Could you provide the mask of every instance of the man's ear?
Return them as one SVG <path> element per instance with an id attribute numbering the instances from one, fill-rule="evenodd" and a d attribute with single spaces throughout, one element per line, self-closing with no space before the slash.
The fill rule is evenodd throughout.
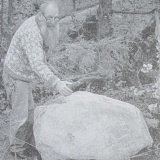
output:
<path id="1" fill-rule="evenodd" d="M 35 19 L 39 27 L 40 26 L 46 24 L 46 20 L 42 13 L 40 12 L 36 15 Z"/>

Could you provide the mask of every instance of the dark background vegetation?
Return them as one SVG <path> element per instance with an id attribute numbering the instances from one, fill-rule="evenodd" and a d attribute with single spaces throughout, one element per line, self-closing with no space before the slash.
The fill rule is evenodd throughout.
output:
<path id="1" fill-rule="evenodd" d="M 59 0 L 60 14 L 64 19 L 60 24 L 60 41 L 59 46 L 55 47 L 54 51 L 47 52 L 48 59 L 48 63 L 57 71 L 59 76 L 63 79 L 68 79 L 74 82 L 80 79 L 87 79 L 75 90 L 86 90 L 95 93 L 101 94 L 131 103 L 139 108 L 142 112 L 145 118 L 152 136 L 155 142 L 155 146 L 152 147 L 153 150 L 157 148 L 160 140 L 159 117 L 160 112 L 152 113 L 149 111 L 148 106 L 158 102 L 154 95 L 156 89 L 155 85 L 159 77 L 159 54 L 160 54 L 156 48 L 157 42 L 155 31 L 156 24 L 154 11 L 150 13 L 154 8 L 159 9 L 160 5 L 160 0 L 111 0 L 107 1 L 103 0 Z M 0 14 L 1 20 L 0 24 L 1 28 L 0 37 L 0 107 L 1 110 L 0 115 L 1 130 L 7 134 L 8 129 L 8 114 L 5 109 L 7 105 L 6 96 L 2 79 L 2 73 L 5 56 L 11 40 L 15 32 L 24 21 L 38 12 L 39 8 L 40 0 L 1 0 L 0 5 L 1 10 Z M 34 92 L 33 90 L 36 105 L 41 105 L 56 94 L 50 88 L 46 88 L 42 82 L 38 82 L 34 87 Z M 159 150 L 156 152 L 150 152 L 136 159 L 159 159 Z M 0 140 L 2 145 L 0 145 L 2 156 L 7 146 L 7 136 L 0 133 Z M 149 64 L 152 68 L 148 68 Z"/>

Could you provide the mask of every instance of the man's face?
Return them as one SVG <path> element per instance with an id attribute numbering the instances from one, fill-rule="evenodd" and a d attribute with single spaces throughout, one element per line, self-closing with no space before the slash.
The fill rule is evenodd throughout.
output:
<path id="1" fill-rule="evenodd" d="M 58 8 L 53 5 L 49 5 L 48 8 L 47 6 L 43 14 L 46 20 L 47 25 L 49 28 L 52 27 L 50 28 L 54 27 L 55 27 L 55 26 L 58 22 L 59 21 L 58 12 Z"/>

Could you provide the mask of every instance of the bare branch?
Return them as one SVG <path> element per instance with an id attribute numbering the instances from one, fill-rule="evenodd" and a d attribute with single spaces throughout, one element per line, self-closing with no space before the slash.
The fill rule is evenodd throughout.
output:
<path id="1" fill-rule="evenodd" d="M 75 82 L 71 85 L 68 87 L 71 88 L 74 92 L 76 89 L 77 88 L 84 84 L 88 84 L 92 83 L 96 81 L 104 81 L 104 78 L 99 76 L 89 76 L 91 77 L 86 77 L 82 78 L 79 80 Z"/>

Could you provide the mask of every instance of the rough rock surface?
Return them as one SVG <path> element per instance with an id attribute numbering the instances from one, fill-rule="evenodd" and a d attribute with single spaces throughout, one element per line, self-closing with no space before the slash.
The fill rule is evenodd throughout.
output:
<path id="1" fill-rule="evenodd" d="M 60 97 L 55 100 L 49 105 L 39 106 L 35 111 L 34 135 L 35 135 L 36 146 L 39 151 L 41 155 L 43 160 L 72 159 L 83 159 L 116 160 L 121 160 L 129 157 L 137 153 L 143 148 L 148 146 L 152 144 L 152 139 L 148 131 L 148 129 L 139 109 L 127 103 L 100 95 L 92 94 L 93 93 L 79 91 L 75 93 L 68 97 Z"/>

